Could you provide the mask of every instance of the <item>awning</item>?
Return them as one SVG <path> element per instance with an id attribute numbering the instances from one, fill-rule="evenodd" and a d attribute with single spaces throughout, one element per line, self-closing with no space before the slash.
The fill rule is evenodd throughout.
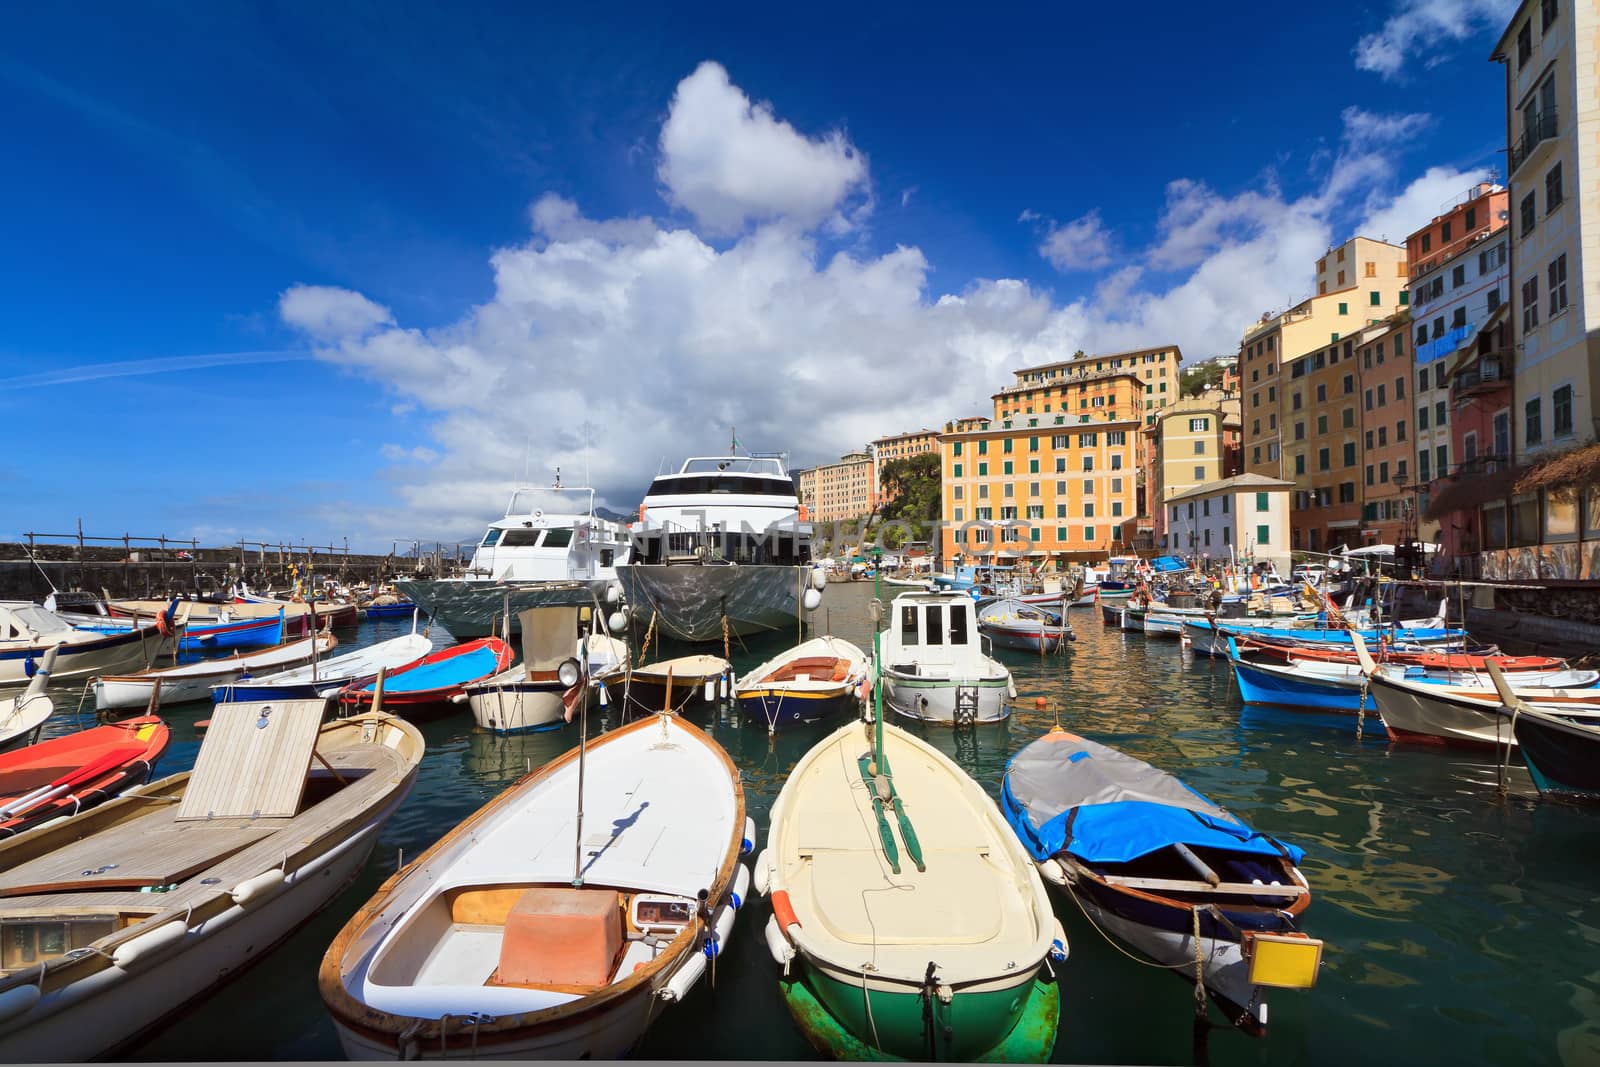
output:
<path id="1" fill-rule="evenodd" d="M 1343 520 L 1334 520 L 1330 521 L 1326 524 L 1328 529 L 1351 529 L 1358 528 L 1361 524 L 1359 519 L 1345 519 Z"/>
<path id="2" fill-rule="evenodd" d="M 1494 472 L 1457 480 L 1435 491 L 1431 497 L 1424 516 L 1429 520 L 1439 520 L 1452 513 L 1474 509 L 1485 503 L 1507 497 L 1512 493 L 1522 469 L 1506 467 Z"/>

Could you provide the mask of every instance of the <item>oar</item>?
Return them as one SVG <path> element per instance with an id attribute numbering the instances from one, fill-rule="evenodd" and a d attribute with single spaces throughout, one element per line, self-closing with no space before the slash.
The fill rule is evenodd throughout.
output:
<path id="1" fill-rule="evenodd" d="M 18 798 L 0 810 L 0 819 L 14 818 L 70 789 L 123 763 L 127 757 L 125 753 L 112 751 L 103 754 L 97 759 L 73 771 L 68 772 L 52 782 Z"/>

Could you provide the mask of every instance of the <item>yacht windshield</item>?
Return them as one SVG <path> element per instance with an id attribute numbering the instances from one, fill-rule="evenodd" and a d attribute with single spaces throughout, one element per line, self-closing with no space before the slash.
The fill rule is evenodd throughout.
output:
<path id="1" fill-rule="evenodd" d="M 736 494 L 781 496 L 794 498 L 796 494 L 792 483 L 787 479 L 776 479 L 723 474 L 719 475 L 675 475 L 658 478 L 652 484 L 647 495 L 655 496 L 675 494 Z"/>
<path id="2" fill-rule="evenodd" d="M 680 473 L 739 473 L 773 475 L 781 476 L 785 474 L 781 461 L 775 458 L 737 457 L 714 457 L 712 458 L 694 458 L 687 460 Z"/>
<path id="3" fill-rule="evenodd" d="M 497 528 L 489 528 L 480 544 L 484 547 L 491 547 L 497 544 L 500 538 L 501 530 Z"/>
<path id="4" fill-rule="evenodd" d="M 570 545 L 573 532 L 571 528 L 563 527 L 548 528 L 542 547 L 551 548 L 564 548 Z"/>

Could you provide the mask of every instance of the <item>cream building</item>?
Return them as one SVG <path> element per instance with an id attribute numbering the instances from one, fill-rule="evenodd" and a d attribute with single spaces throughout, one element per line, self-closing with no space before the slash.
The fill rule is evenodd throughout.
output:
<path id="1" fill-rule="evenodd" d="M 1178 554 L 1217 561 L 1240 560 L 1272 563 L 1281 573 L 1288 574 L 1290 559 L 1290 493 L 1294 483 L 1255 474 L 1245 474 L 1196 487 L 1173 497 L 1164 503 L 1170 549 Z"/>
<path id="2" fill-rule="evenodd" d="M 889 462 L 921 454 L 939 453 L 939 430 L 923 429 L 880 438 L 872 442 L 870 449 L 873 457 L 875 482 L 873 488 L 875 500 L 884 501 L 883 480 L 883 470 Z"/>
<path id="3" fill-rule="evenodd" d="M 1546 450 L 1595 441 L 1594 384 L 1600 373 L 1600 340 L 1588 318 L 1592 309 L 1600 317 L 1600 276 L 1587 275 L 1583 265 L 1600 263 L 1600 41 L 1600 12 L 1593 3 L 1558 0 L 1523 0 L 1491 56 L 1505 67 L 1511 244 L 1511 319 L 1515 333 L 1513 416 L 1516 461 Z"/>
<path id="4" fill-rule="evenodd" d="M 859 518 L 872 513 L 876 502 L 874 492 L 875 475 L 872 459 L 866 451 L 847 453 L 836 463 L 821 465 L 799 474 L 799 495 L 813 522 L 829 522 Z"/>
<path id="5" fill-rule="evenodd" d="M 1146 429 L 1152 455 L 1150 484 L 1155 538 L 1159 546 L 1166 529 L 1166 512 L 1162 505 L 1175 496 L 1206 483 L 1216 482 L 1240 471 L 1227 469 L 1230 443 L 1237 444 L 1241 415 L 1241 397 L 1237 394 L 1227 394 L 1219 390 L 1208 390 L 1198 396 L 1184 398 L 1157 413 L 1156 422 Z"/>

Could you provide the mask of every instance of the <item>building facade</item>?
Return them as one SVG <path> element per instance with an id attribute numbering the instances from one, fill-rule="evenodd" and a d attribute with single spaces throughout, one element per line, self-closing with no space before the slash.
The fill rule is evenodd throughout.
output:
<path id="1" fill-rule="evenodd" d="M 1232 465 L 1237 463 L 1240 416 L 1240 398 L 1217 389 L 1181 399 L 1157 413 L 1154 423 L 1145 429 L 1151 461 L 1147 486 L 1152 502 L 1153 535 L 1157 546 L 1167 547 L 1165 503 L 1172 497 L 1203 484 L 1219 481 L 1241 472 Z"/>
<path id="2" fill-rule="evenodd" d="M 1196 487 L 1173 497 L 1164 504 L 1171 550 L 1202 561 L 1269 562 L 1287 575 L 1290 561 L 1290 502 L 1291 482 L 1255 474 L 1244 474 Z"/>
<path id="3" fill-rule="evenodd" d="M 1295 483 L 1291 503 L 1291 547 L 1325 553 L 1340 545 L 1360 547 L 1360 486 L 1362 459 L 1359 376 L 1356 350 L 1359 331 L 1291 361 L 1285 370 L 1282 421 L 1288 433 L 1283 445 L 1284 478 Z"/>
<path id="4" fill-rule="evenodd" d="M 1590 311 L 1600 312 L 1600 278 L 1585 273 L 1583 263 L 1600 263 L 1600 111 L 1594 104 L 1600 91 L 1600 12 L 1593 3 L 1523 0 L 1490 58 L 1504 65 L 1507 123 L 1509 206 L 1512 218 L 1510 317 L 1515 338 L 1515 454 L 1519 462 L 1543 452 L 1595 441 L 1594 387 L 1600 368 L 1600 340 L 1589 320 Z"/>
<path id="5" fill-rule="evenodd" d="M 876 502 L 885 502 L 884 491 L 883 470 L 889 462 L 921 454 L 937 453 L 939 434 L 937 430 L 923 429 L 880 438 L 872 442 L 870 448 L 874 463 L 874 484 L 873 489 Z"/>
<path id="6" fill-rule="evenodd" d="M 866 450 L 846 454 L 836 463 L 824 464 L 800 473 L 798 486 L 801 502 L 806 504 L 812 522 L 829 522 L 862 518 L 874 510 L 876 503 L 874 491 L 875 475 L 873 462 Z"/>
<path id="7" fill-rule="evenodd" d="M 1419 485 L 1414 476 L 1416 445 L 1411 394 L 1412 368 L 1409 314 L 1400 314 L 1363 332 L 1357 343 L 1358 374 L 1362 400 L 1360 418 L 1362 433 L 1363 476 L 1360 484 L 1362 541 L 1366 544 L 1396 544 L 1419 535 Z"/>

